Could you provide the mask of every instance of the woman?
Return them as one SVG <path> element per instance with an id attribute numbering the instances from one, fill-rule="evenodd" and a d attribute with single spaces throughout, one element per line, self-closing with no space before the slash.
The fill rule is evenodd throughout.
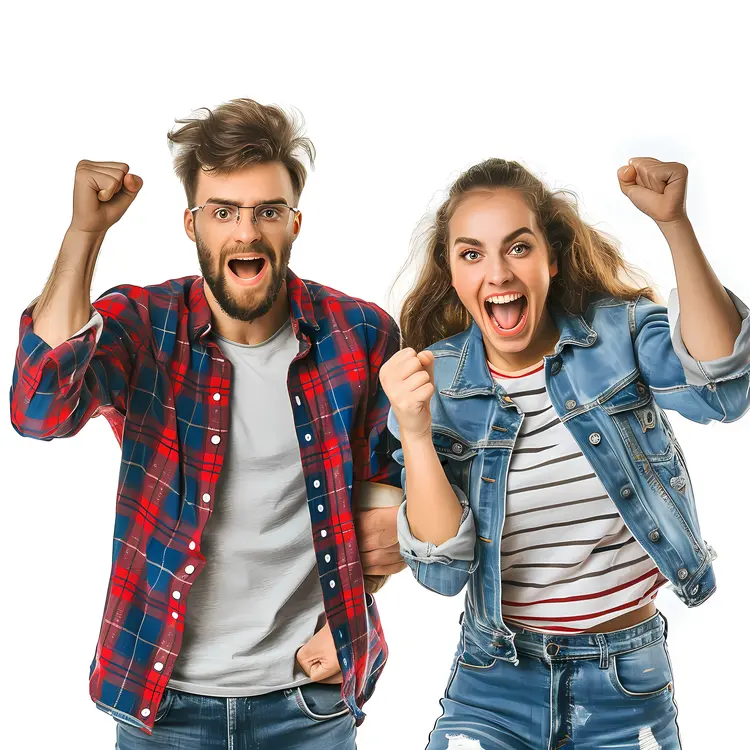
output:
<path id="1" fill-rule="evenodd" d="M 471 168 L 456 180 L 430 231 L 426 262 L 402 309 L 401 324 L 405 347 L 382 368 L 381 381 L 392 404 L 389 428 L 401 440 L 405 500 L 399 512 L 399 536 L 403 556 L 422 585 L 444 595 L 455 595 L 469 582 L 458 650 L 428 750 L 445 749 L 680 748 L 671 670 L 665 644 L 666 624 L 653 603 L 659 589 L 667 583 L 688 606 L 700 604 L 714 592 L 713 551 L 701 537 L 686 463 L 663 409 L 672 409 L 697 422 L 737 420 L 749 407 L 750 329 L 747 306 L 720 284 L 701 251 L 685 211 L 686 167 L 639 157 L 617 171 L 622 192 L 660 227 L 672 253 L 678 284 L 667 309 L 656 302 L 653 290 L 633 284 L 633 274 L 613 243 L 583 221 L 565 192 L 553 192 L 516 162 L 492 159 Z"/>

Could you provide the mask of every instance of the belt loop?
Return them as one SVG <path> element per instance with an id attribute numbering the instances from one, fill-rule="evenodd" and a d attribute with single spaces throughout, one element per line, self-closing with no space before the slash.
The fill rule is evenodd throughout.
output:
<path id="1" fill-rule="evenodd" d="M 604 634 L 596 633 L 596 638 L 600 651 L 600 669 L 609 669 L 609 655 L 607 639 Z"/>

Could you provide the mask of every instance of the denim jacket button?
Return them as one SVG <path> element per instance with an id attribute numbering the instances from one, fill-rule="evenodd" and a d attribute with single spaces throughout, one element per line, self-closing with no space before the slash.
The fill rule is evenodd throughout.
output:
<path id="1" fill-rule="evenodd" d="M 682 569 L 679 569 L 677 575 L 680 580 L 684 580 L 688 578 L 689 574 L 688 570 L 684 568 L 680 568 Z"/>
<path id="2" fill-rule="evenodd" d="M 556 374 L 560 371 L 561 367 L 561 365 L 559 361 L 554 361 L 556 362 L 553 362 L 550 370 L 551 374 L 555 375 Z"/>
<path id="3" fill-rule="evenodd" d="M 452 445 L 452 450 L 455 454 L 459 454 L 463 453 L 464 448 L 462 444 L 458 442 L 454 442 Z"/>
<path id="4" fill-rule="evenodd" d="M 568 410 L 572 410 L 576 408 L 577 404 L 576 400 L 566 400 L 565 404 L 565 408 Z"/>
<path id="5" fill-rule="evenodd" d="M 645 394 L 647 389 L 645 385 L 641 383 L 637 383 L 636 389 L 639 395 L 643 395 Z"/>
<path id="6" fill-rule="evenodd" d="M 589 442 L 593 445 L 598 445 L 601 441 L 601 436 L 598 432 L 594 432 L 589 435 Z"/>
<path id="7" fill-rule="evenodd" d="M 649 535 L 649 539 L 653 542 L 658 542 L 660 539 L 660 534 L 658 530 L 653 530 Z"/>
<path id="8" fill-rule="evenodd" d="M 686 482 L 685 478 L 682 476 L 675 476 L 670 479 L 670 486 L 675 489 L 680 490 L 684 489 Z"/>
<path id="9" fill-rule="evenodd" d="M 626 486 L 626 487 L 622 488 L 621 492 L 620 493 L 623 498 L 628 498 L 631 496 L 632 492 L 630 488 Z"/>

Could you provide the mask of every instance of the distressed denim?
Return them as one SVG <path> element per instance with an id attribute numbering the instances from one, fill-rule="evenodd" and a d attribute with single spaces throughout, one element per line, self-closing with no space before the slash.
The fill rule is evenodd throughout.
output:
<path id="1" fill-rule="evenodd" d="M 167 688 L 156 714 L 153 733 L 150 737 L 139 728 L 117 721 L 117 750 L 145 750 L 175 748 L 182 750 L 308 750 L 355 750 L 356 731 L 354 718 L 341 697 L 341 685 L 310 683 L 299 687 L 246 698 L 218 698 L 195 695 Z"/>
<path id="2" fill-rule="evenodd" d="M 461 642 L 454 658 L 449 684 L 441 702 L 443 713 L 431 733 L 427 750 L 601 750 L 606 747 L 621 750 L 679 750 L 680 743 L 671 666 L 666 646 L 666 620 L 659 614 L 634 627 L 606 634 L 548 635 L 515 628 L 515 642 L 518 653 L 518 666 L 491 655 L 490 635 L 464 624 Z"/>
<path id="3" fill-rule="evenodd" d="M 679 599 L 690 607 L 699 605 L 715 592 L 714 551 L 702 538 L 693 490 L 684 456 L 664 410 L 673 410 L 698 423 L 735 421 L 750 409 L 750 309 L 727 289 L 743 323 L 731 355 L 708 362 L 693 359 L 681 338 L 676 293 L 671 294 L 669 308 L 646 300 L 596 299 L 582 316 L 554 314 L 560 337 L 552 354 L 544 357 L 545 383 L 557 417 L 565 425 L 611 497 L 630 532 L 651 557 Z M 435 393 L 431 402 L 432 440 L 444 470 L 465 512 L 456 535 L 437 546 L 412 535 L 406 513 L 409 492 L 403 468 L 404 501 L 398 515 L 399 548 L 418 582 L 441 595 L 456 595 L 467 585 L 466 616 L 491 637 L 490 655 L 513 663 L 517 658 L 515 634 L 502 617 L 502 584 L 499 565 L 505 508 L 505 484 L 512 450 L 525 417 L 489 372 L 481 332 L 474 323 L 468 330 L 429 347 L 434 354 Z M 388 427 L 398 437 L 398 424 L 391 410 Z M 403 450 L 398 449 L 393 457 L 403 465 Z"/>

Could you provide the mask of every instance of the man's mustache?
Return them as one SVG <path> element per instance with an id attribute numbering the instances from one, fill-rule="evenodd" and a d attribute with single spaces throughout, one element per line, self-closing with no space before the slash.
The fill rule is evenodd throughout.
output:
<path id="1" fill-rule="evenodd" d="M 272 246 L 259 242 L 249 245 L 236 246 L 230 249 L 224 249 L 221 254 L 220 263 L 222 267 L 226 264 L 227 260 L 235 256 L 250 254 L 261 256 L 266 258 L 272 267 L 276 266 L 277 256 Z"/>

